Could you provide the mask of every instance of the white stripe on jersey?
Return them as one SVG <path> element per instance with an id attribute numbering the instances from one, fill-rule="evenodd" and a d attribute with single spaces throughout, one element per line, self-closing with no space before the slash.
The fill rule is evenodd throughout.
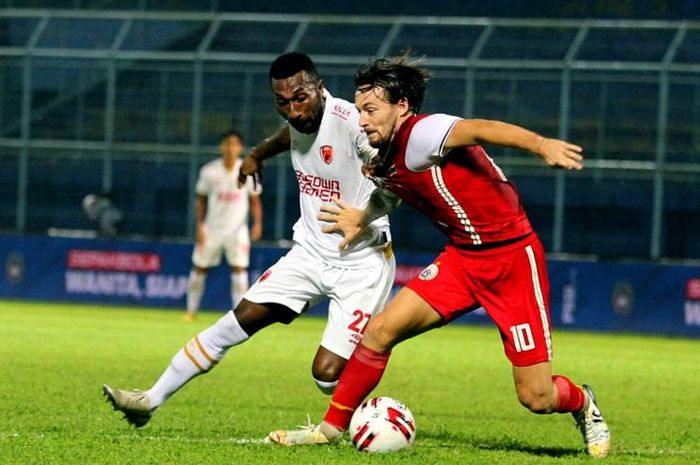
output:
<path id="1" fill-rule="evenodd" d="M 525 249 L 529 260 L 531 271 L 533 284 L 535 295 L 539 310 L 545 340 L 548 354 L 548 360 L 552 360 L 552 348 L 550 332 L 543 295 L 541 289 L 537 265 L 533 250 L 531 245 L 528 245 Z"/>
<path id="2" fill-rule="evenodd" d="M 501 179 L 502 181 L 507 182 L 508 180 L 502 170 L 489 155 L 485 154 L 486 157 L 493 167 Z"/>
<path id="3" fill-rule="evenodd" d="M 482 244 L 482 240 L 480 236 L 476 231 L 475 227 L 471 223 L 465 211 L 448 189 L 444 181 L 442 174 L 442 170 L 439 165 L 434 165 L 430 168 L 433 182 L 437 190 L 445 202 L 450 206 L 457 216 L 466 232 L 470 234 L 470 237 L 474 245 L 478 245 Z"/>

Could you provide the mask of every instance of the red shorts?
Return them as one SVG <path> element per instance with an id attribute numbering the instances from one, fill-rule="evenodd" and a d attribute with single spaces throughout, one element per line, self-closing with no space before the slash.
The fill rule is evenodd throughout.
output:
<path id="1" fill-rule="evenodd" d="M 406 285 L 433 307 L 447 323 L 459 316 L 483 306 L 490 317 L 499 328 L 506 355 L 514 366 L 528 366 L 552 360 L 552 351 L 549 308 L 549 285 L 543 248 L 535 233 L 523 240 L 496 249 L 481 251 L 468 251 L 448 245 L 436 260 Z"/>

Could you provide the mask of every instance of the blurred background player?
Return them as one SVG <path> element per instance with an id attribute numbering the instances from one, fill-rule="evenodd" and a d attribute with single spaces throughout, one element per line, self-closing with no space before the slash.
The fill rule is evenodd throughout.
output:
<path id="1" fill-rule="evenodd" d="M 252 178 L 239 187 L 238 178 L 242 162 L 240 158 L 244 148 L 242 136 L 238 131 L 230 130 L 221 135 L 219 145 L 221 157 L 206 164 L 201 168 L 196 187 L 196 242 L 192 257 L 193 267 L 189 275 L 187 297 L 187 311 L 184 317 L 188 321 L 192 321 L 198 311 L 205 288 L 205 280 L 210 268 L 218 266 L 224 252 L 231 272 L 231 293 L 232 307 L 236 306 L 249 286 L 248 270 L 250 251 L 250 243 L 259 240 L 262 235 L 262 208 L 259 195 L 261 191 L 260 183 L 254 183 Z M 252 218 L 252 228 L 249 233 L 248 223 L 249 213 Z"/>
<path id="2" fill-rule="evenodd" d="M 260 277 L 235 308 L 210 327 L 194 337 L 176 354 L 157 382 L 147 391 L 127 391 L 104 385 L 103 392 L 116 410 L 123 412 L 127 421 L 138 427 L 146 425 L 154 411 L 193 377 L 207 372 L 217 364 L 231 348 L 244 342 L 258 331 L 274 323 L 288 324 L 313 305 L 329 298 L 328 321 L 312 365 L 312 376 L 319 389 L 326 394 L 332 393 L 348 359 L 354 350 L 370 318 L 384 307 L 394 283 L 395 261 L 391 248 L 388 216 L 379 214 L 365 230 L 363 236 L 346 249 L 338 250 L 343 238 L 341 234 L 322 233 L 323 222 L 317 219 L 321 206 L 336 196 L 362 208 L 374 197 L 374 212 L 387 211 L 396 204 L 386 202 L 384 196 L 372 196 L 376 186 L 360 172 L 363 162 L 376 154 L 359 125 L 359 114 L 351 103 L 334 97 L 327 92 L 310 57 L 299 53 L 288 53 L 277 58 L 270 67 L 269 79 L 277 111 L 289 122 L 278 133 L 252 150 L 241 169 L 243 176 L 259 172 L 259 161 L 289 149 L 298 184 L 301 216 L 294 226 L 294 244 L 290 251 Z"/>
<path id="3" fill-rule="evenodd" d="M 610 435 L 590 387 L 577 385 L 563 375 L 552 375 L 552 349 L 549 307 L 549 285 L 543 248 L 525 213 L 517 190 L 479 144 L 488 143 L 530 151 L 553 168 L 582 169 L 581 148 L 560 140 L 545 138 L 523 128 L 498 121 L 468 120 L 444 114 L 419 114 L 429 73 L 401 59 L 380 59 L 360 68 L 355 78 L 355 103 L 360 112 L 360 123 L 370 142 L 379 152 L 372 165 L 364 169 L 378 184 L 426 215 L 449 240 L 443 252 L 422 272 L 407 284 L 378 316 L 370 320 L 365 335 L 348 362 L 320 427 L 293 431 L 277 431 L 270 434 L 271 440 L 285 444 L 322 444 L 339 440 L 349 424 L 354 411 L 381 380 L 393 347 L 402 341 L 443 325 L 482 306 L 499 328 L 506 355 L 511 363 L 516 392 L 520 403 L 535 414 L 572 413 L 581 431 L 589 454 L 599 458 L 608 455 Z M 345 241 L 341 247 L 352 242 L 374 215 L 370 207 L 363 212 L 337 200 L 337 207 L 326 206 L 321 217 L 333 224 L 332 231 L 344 233 Z"/>

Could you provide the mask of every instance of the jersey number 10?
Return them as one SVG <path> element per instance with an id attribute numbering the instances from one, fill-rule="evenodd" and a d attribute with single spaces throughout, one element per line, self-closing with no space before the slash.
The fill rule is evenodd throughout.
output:
<path id="1" fill-rule="evenodd" d="M 512 335 L 516 351 L 521 352 L 531 350 L 535 348 L 535 344 L 529 323 L 521 324 L 510 327 L 510 331 Z"/>

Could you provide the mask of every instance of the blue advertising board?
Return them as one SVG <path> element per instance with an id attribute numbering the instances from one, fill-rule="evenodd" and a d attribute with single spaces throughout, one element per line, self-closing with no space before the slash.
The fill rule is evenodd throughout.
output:
<path id="1" fill-rule="evenodd" d="M 103 303 L 184 308 L 188 275 L 191 265 L 192 244 L 159 242 L 0 235 L 0 258 L 4 271 L 0 280 L 0 298 Z M 649 263 L 628 263 L 549 259 L 548 266 L 551 288 L 551 314 L 554 327 L 601 331 L 615 331 L 700 337 L 700 267 Z M 224 310 L 230 307 L 230 280 L 227 268 L 221 265 L 209 274 L 202 308 Z M 434 256 L 423 254 L 398 253 L 397 258 L 396 290 L 432 261 Z M 253 281 L 285 253 L 286 249 L 274 247 L 254 247 L 251 254 L 250 277 Z M 489 319 L 482 309 L 462 318 L 460 322 L 486 323 Z M 311 313 L 324 313 L 326 305 L 313 308 Z"/>

